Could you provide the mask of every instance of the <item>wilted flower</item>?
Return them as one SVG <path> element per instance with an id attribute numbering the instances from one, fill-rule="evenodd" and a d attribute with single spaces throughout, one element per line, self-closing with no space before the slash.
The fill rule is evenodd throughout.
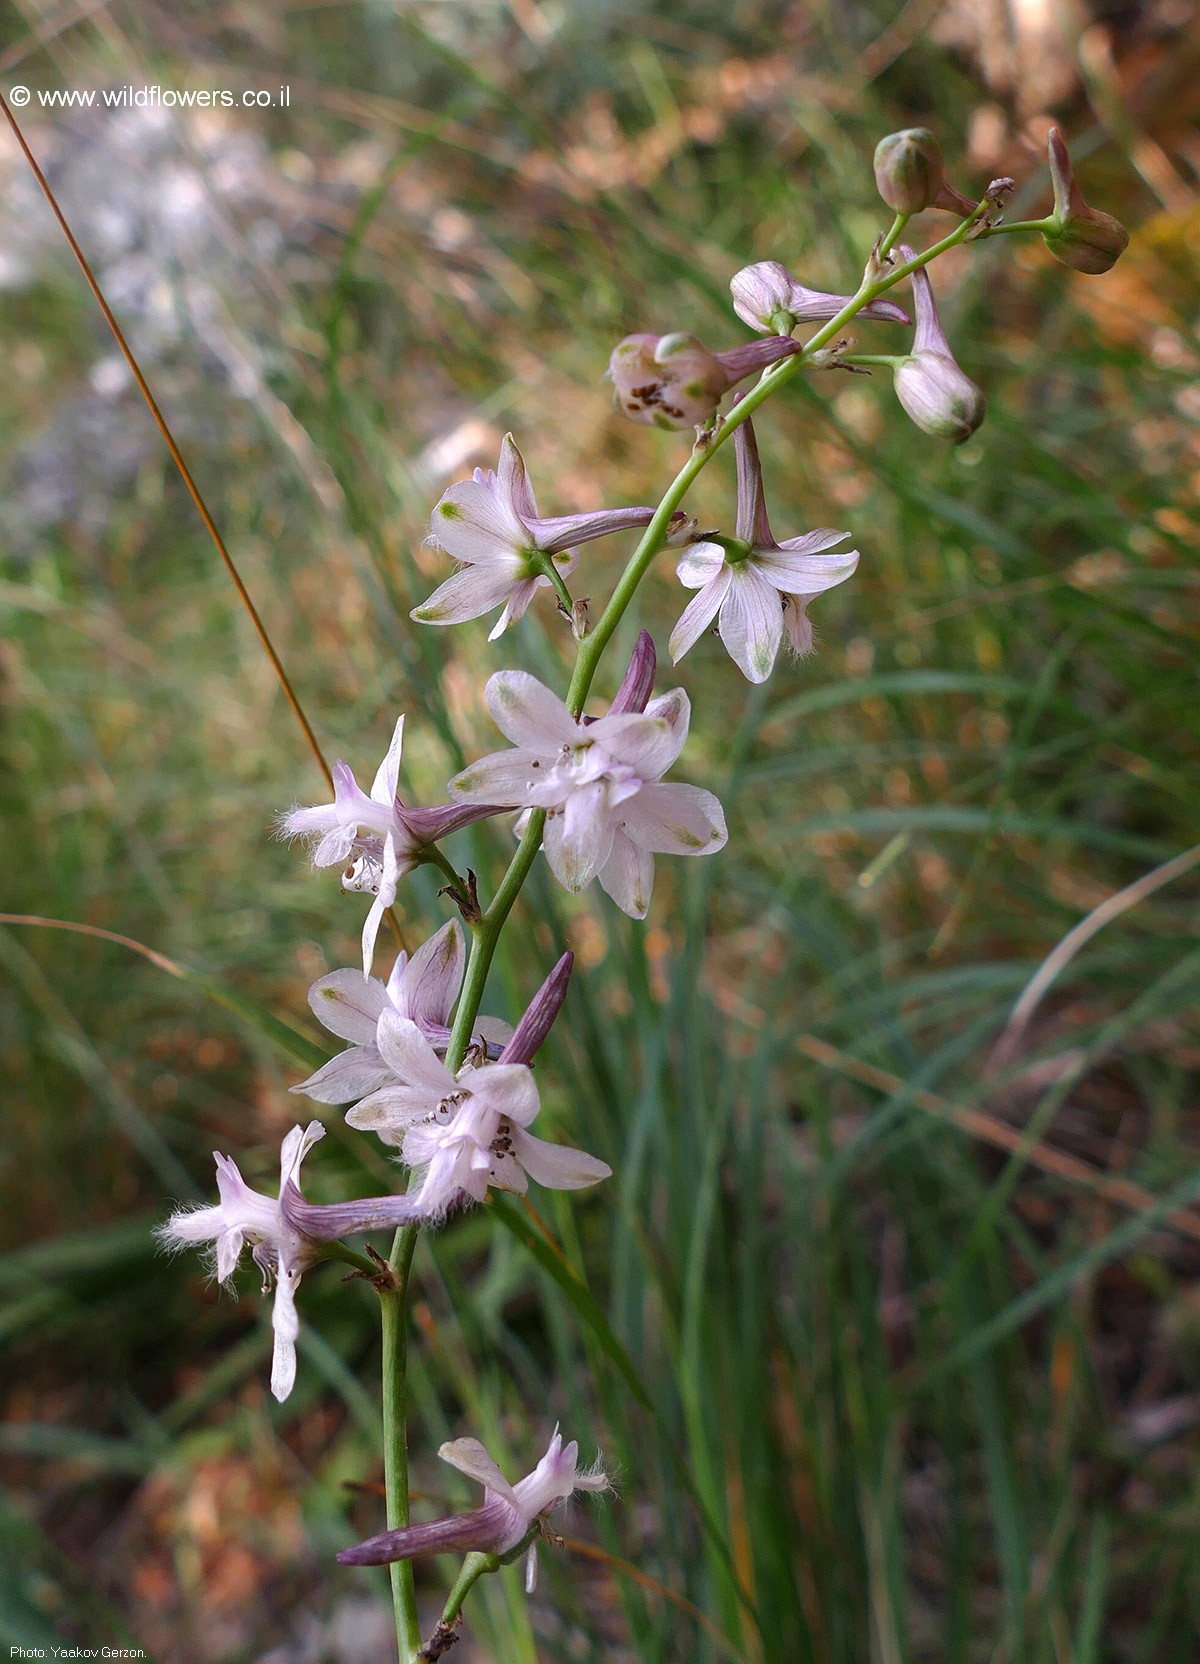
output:
<path id="1" fill-rule="evenodd" d="M 1059 129 L 1051 127 L 1048 140 L 1049 163 L 1054 191 L 1053 229 L 1043 230 L 1044 240 L 1051 253 L 1061 262 L 1082 273 L 1096 275 L 1107 272 L 1128 246 L 1129 233 L 1116 218 L 1087 204 L 1075 179 L 1068 151 Z"/>
<path id="2" fill-rule="evenodd" d="M 338 1554 L 339 1563 L 350 1565 L 379 1565 L 431 1553 L 475 1551 L 503 1556 L 519 1546 L 546 1513 L 578 1490 L 601 1493 L 609 1484 L 601 1471 L 578 1471 L 578 1447 L 575 1440 L 564 1446 L 557 1427 L 547 1450 L 532 1473 L 511 1485 L 483 1446 L 474 1438 L 462 1438 L 441 1445 L 438 1455 L 484 1487 L 485 1497 L 482 1507 L 459 1515 L 386 1531 Z"/>
<path id="3" fill-rule="evenodd" d="M 401 716 L 395 726 L 389 749 L 374 778 L 369 796 L 361 791 L 349 766 L 339 759 L 332 768 L 335 796 L 333 804 L 292 809 L 280 818 L 279 829 L 282 837 L 309 839 L 313 844 L 311 859 L 317 868 L 351 863 L 343 875 L 343 888 L 372 893 L 375 898 L 362 931 L 363 971 L 369 975 L 378 931 L 384 912 L 394 902 L 399 879 L 425 860 L 429 846 L 469 823 L 497 812 L 494 806 L 453 804 L 430 808 L 405 807 L 396 795 L 405 718 Z"/>
<path id="4" fill-rule="evenodd" d="M 340 1236 L 393 1227 L 405 1218 L 406 1197 L 375 1198 L 342 1205 L 340 1210 L 313 1209 L 314 1215 L 338 1211 L 337 1229 L 312 1232 L 301 1229 L 288 1217 L 285 1202 L 289 1197 L 302 1201 L 297 1182 L 303 1155 L 325 1134 L 320 1122 L 312 1121 L 305 1130 L 295 1126 L 282 1141 L 279 1199 L 264 1196 L 247 1186 L 234 1161 L 215 1152 L 219 1205 L 178 1211 L 157 1231 L 161 1242 L 172 1250 L 203 1243 L 214 1243 L 216 1276 L 224 1283 L 232 1276 L 244 1245 L 251 1244 L 254 1260 L 264 1275 L 264 1295 L 274 1279 L 272 1394 L 281 1402 L 291 1391 L 295 1381 L 298 1325 L 294 1294 L 303 1272 L 322 1256 L 324 1244 Z"/>
<path id="5" fill-rule="evenodd" d="M 761 334 L 790 335 L 797 323 L 827 321 L 837 316 L 853 297 L 826 293 L 804 287 L 779 261 L 764 261 L 747 266 L 734 275 L 730 284 L 735 312 L 741 320 Z M 902 307 L 889 300 L 877 299 L 862 307 L 856 317 L 907 323 L 912 322 Z"/>
<path id="6" fill-rule="evenodd" d="M 516 748 L 482 758 L 449 782 L 452 796 L 472 801 L 500 797 L 513 807 L 546 809 L 543 849 L 556 879 L 574 893 L 583 890 L 595 877 L 622 910 L 639 919 L 647 913 L 653 881 L 653 852 L 695 855 L 715 853 L 728 839 L 720 802 L 708 790 L 660 780 L 682 751 L 690 719 L 690 703 L 681 688 L 651 701 L 642 712 L 627 708 L 593 720 L 576 720 L 557 696 L 525 672 L 506 671 L 490 677 L 485 693 L 494 721 Z M 648 636 L 643 634 L 637 653 L 654 655 Z"/>
<path id="7" fill-rule="evenodd" d="M 445 626 L 484 615 L 503 603 L 503 610 L 488 639 L 495 640 L 524 613 L 538 589 L 551 587 L 549 565 L 562 577 L 574 568 L 574 546 L 620 531 L 644 527 L 653 518 L 653 508 L 633 507 L 546 518 L 540 516 L 520 452 L 510 433 L 503 439 L 497 472 L 476 469 L 472 479 L 449 487 L 433 511 L 429 541 L 461 563 L 461 568 L 410 614 L 416 622 Z"/>
<path id="8" fill-rule="evenodd" d="M 936 204 L 944 179 L 944 161 L 940 145 L 934 134 L 927 128 L 913 128 L 890 134 L 880 141 L 874 153 L 874 174 L 880 196 L 896 214 L 912 215 Z"/>
<path id="9" fill-rule="evenodd" d="M 339 969 L 317 980 L 309 990 L 309 1005 L 324 1027 L 352 1044 L 291 1090 L 324 1103 L 343 1103 L 366 1096 L 394 1078 L 376 1045 L 378 1019 L 386 1009 L 415 1022 L 435 1047 L 443 1052 L 450 1035 L 450 1018 L 461 984 L 466 957 L 462 927 L 452 919 L 410 957 L 401 950 L 386 984 L 357 970 Z M 510 1025 L 497 1018 L 478 1017 L 474 1035 L 497 1054 L 512 1032 Z"/>
<path id="10" fill-rule="evenodd" d="M 751 421 L 745 420 L 734 432 L 738 480 L 736 537 L 693 544 L 680 559 L 676 572 L 685 587 L 700 591 L 682 613 L 668 644 L 673 660 L 677 663 L 718 615 L 721 641 L 750 682 L 762 683 L 772 671 L 785 628 L 794 649 L 803 654 L 812 648 L 812 628 L 806 613 L 806 602 L 852 575 L 860 558 L 857 550 L 822 553 L 847 539 L 848 533 L 822 529 L 777 544 L 767 518 L 759 456 Z"/>
<path id="11" fill-rule="evenodd" d="M 912 272 L 916 322 L 912 353 L 896 366 L 894 376 L 895 391 L 903 408 L 921 431 L 958 442 L 968 439 L 983 422 L 986 407 L 983 393 L 957 365 L 939 321 L 930 279 L 923 267 Z M 914 258 L 912 251 L 903 245 L 899 251 L 906 262 Z"/>
<path id="12" fill-rule="evenodd" d="M 668 335 L 634 334 L 623 339 L 612 352 L 609 369 L 618 407 L 633 422 L 677 431 L 707 424 L 722 398 L 740 379 L 802 349 L 798 344 L 784 337 L 748 344 L 715 354 L 690 334 L 676 332 Z"/>

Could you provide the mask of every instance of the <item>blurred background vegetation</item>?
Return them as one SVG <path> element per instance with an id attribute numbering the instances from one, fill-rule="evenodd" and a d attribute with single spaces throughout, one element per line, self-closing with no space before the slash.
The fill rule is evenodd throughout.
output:
<path id="1" fill-rule="evenodd" d="M 1198 870 L 1134 897 L 1063 969 L 1000 1072 L 988 1063 L 1013 1003 L 1043 957 L 1096 906 L 1197 843 L 1196 527 L 1200 516 L 1200 26 L 1188 1 L 1032 0 L 498 0 L 58 5 L 22 0 L 2 7 L 4 86 L 292 88 L 287 109 L 26 111 L 28 134 L 160 397 L 328 752 L 369 771 L 406 709 L 405 789 L 432 802 L 453 767 L 496 742 L 480 696 L 486 673 L 518 661 L 562 686 L 569 644 L 548 606 L 494 647 L 479 629 L 417 632 L 406 612 L 447 570 L 420 542 L 436 495 L 516 432 L 547 513 L 655 498 L 684 452 L 681 439 L 621 424 L 601 377 L 612 343 L 630 329 L 691 328 L 717 347 L 743 340 L 725 286 L 747 260 L 780 257 L 814 287 L 847 288 L 883 219 L 870 179 L 874 141 L 897 124 L 934 125 L 965 190 L 1012 172 L 1022 207 L 1048 200 L 1040 160 L 1051 114 L 1068 128 L 1088 196 L 1135 228 L 1127 259 L 1093 279 L 1002 239 L 938 266 L 944 321 L 991 405 L 984 429 L 957 451 L 916 434 L 881 376 L 795 383 L 758 424 L 776 532 L 843 525 L 864 553 L 856 579 L 815 604 L 820 651 L 753 693 L 708 637 L 680 670 L 696 709 L 684 771 L 725 798 L 731 845 L 707 863 L 662 862 L 649 926 L 631 927 L 595 890 L 573 902 L 535 873 L 485 1007 L 513 1018 L 563 942 L 581 970 L 539 1070 L 547 1126 L 613 1162 L 611 1186 L 536 1203 L 631 1358 L 642 1396 L 526 1247 L 481 1209 L 419 1248 L 413 1451 L 422 1508 L 468 1497 L 432 1454 L 443 1437 L 476 1432 L 519 1474 L 556 1421 L 614 1469 L 621 1495 L 562 1527 L 594 1552 L 547 1550 L 533 1601 L 510 1570 L 474 1598 L 462 1659 L 1160 1664 L 1200 1655 L 1200 1136 L 1195 1099 Z M 111 940 L 2 926 L 0 1635 L 11 1645 L 140 1643 L 160 1660 L 356 1664 L 389 1656 L 383 1574 L 338 1571 L 334 1549 L 380 1524 L 374 1295 L 326 1267 L 305 1278 L 299 1388 L 282 1408 L 267 1396 L 268 1314 L 250 1274 L 232 1299 L 151 1241 L 170 1203 L 210 1195 L 214 1146 L 270 1182 L 301 1068 L 254 1023 Z M 323 793 L 258 645 L 16 147 L 0 137 L 2 762 L 4 907 L 131 936 L 308 1032 L 307 983 L 355 957 L 362 906 L 271 838 L 274 812 Z M 379 1149 L 330 1117 L 306 1190 L 329 1201 L 393 1180 Z M 643 602 L 660 647 L 685 598 L 664 561 Z M 445 915 L 421 874 L 401 894 L 410 946 Z M 729 520 L 731 466 L 707 472 L 692 511 Z M 507 851 L 493 826 L 459 848 L 491 884 Z M 624 554 L 611 542 L 585 551 L 590 593 L 604 596 Z M 694 1605 L 708 1625 L 613 1563 L 621 1560 Z"/>

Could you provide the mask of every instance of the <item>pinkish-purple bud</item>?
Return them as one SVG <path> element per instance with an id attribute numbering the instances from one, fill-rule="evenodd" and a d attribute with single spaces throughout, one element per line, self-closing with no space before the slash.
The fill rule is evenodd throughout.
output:
<path id="1" fill-rule="evenodd" d="M 500 1055 L 498 1063 L 529 1065 L 551 1029 L 565 998 L 573 965 L 573 955 L 569 951 L 564 953 L 534 997 Z"/>
<path id="2" fill-rule="evenodd" d="M 934 134 L 928 128 L 913 128 L 890 134 L 880 141 L 874 153 L 874 171 L 877 187 L 884 202 L 897 214 L 912 215 L 936 204 L 944 181 L 944 163 L 941 148 Z"/>
<path id="3" fill-rule="evenodd" d="M 1109 271 L 1129 243 L 1129 233 L 1116 218 L 1087 204 L 1075 179 L 1068 151 L 1059 129 L 1051 127 L 1048 140 L 1049 163 L 1054 192 L 1053 228 L 1043 231 L 1043 238 L 1052 255 L 1062 263 L 1084 274 L 1097 275 Z"/>
<path id="4" fill-rule="evenodd" d="M 625 675 L 609 709 L 608 715 L 644 712 L 652 691 L 656 670 L 656 656 L 653 641 L 648 631 L 643 629 L 639 633 Z"/>

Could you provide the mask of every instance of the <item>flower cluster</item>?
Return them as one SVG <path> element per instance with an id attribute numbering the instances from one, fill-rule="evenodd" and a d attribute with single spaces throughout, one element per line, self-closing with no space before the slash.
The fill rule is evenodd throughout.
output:
<path id="1" fill-rule="evenodd" d="M 674 549 L 676 578 L 691 594 L 668 640 L 676 664 L 713 628 L 745 679 L 759 685 L 773 674 L 784 642 L 799 656 L 813 649 L 812 602 L 855 574 L 860 558 L 846 531 L 815 528 L 778 542 L 771 528 L 753 412 L 800 369 L 863 371 L 888 365 L 900 405 L 921 432 L 962 442 L 984 421 L 984 394 L 958 365 L 940 321 L 927 265 L 944 249 L 1013 230 L 1039 232 L 1058 259 L 1084 274 L 1106 271 L 1128 242 L 1123 226 L 1085 203 L 1057 129 L 1048 138 L 1054 210 L 1042 220 L 1005 225 L 1001 210 L 1014 182 L 998 178 L 975 203 L 950 184 L 935 136 L 920 127 L 888 136 L 875 150 L 875 183 L 896 218 L 877 240 L 852 294 L 809 288 L 776 259 L 749 264 L 731 278 L 733 311 L 758 339 L 716 351 L 685 330 L 631 333 L 613 349 L 609 367 L 617 408 L 634 423 L 696 433 L 691 457 L 657 508 L 634 506 L 543 517 L 512 434 L 502 440 L 497 467 L 451 485 L 433 508 L 427 541 L 456 567 L 411 615 L 415 622 L 446 627 L 498 612 L 492 643 L 522 619 L 540 590 L 549 590 L 572 627 L 576 665 L 565 699 L 523 668 L 499 668 L 486 681 L 486 707 L 508 746 L 479 757 L 445 783 L 445 802 L 416 807 L 399 796 L 404 717 L 366 793 L 344 761 L 332 769 L 333 802 L 291 808 L 279 821 L 282 836 L 307 841 L 316 868 L 341 866 L 343 888 L 372 896 L 362 931 L 362 968 L 340 968 L 314 982 L 308 1000 L 319 1022 L 347 1045 L 291 1090 L 324 1105 L 344 1105 L 346 1126 L 378 1137 L 410 1175 L 401 1193 L 315 1204 L 299 1188 L 301 1159 L 325 1131 L 317 1120 L 284 1138 L 278 1196 L 251 1190 L 230 1157 L 216 1154 L 218 1204 L 174 1213 L 160 1231 L 167 1246 L 211 1245 L 217 1278 L 229 1280 L 246 1245 L 274 1291 L 272 1391 L 282 1401 L 296 1380 L 297 1283 L 323 1257 L 347 1258 L 374 1275 L 343 1239 L 383 1229 L 434 1228 L 494 1190 L 524 1195 L 530 1182 L 559 1191 L 585 1190 L 612 1175 L 603 1159 L 533 1133 L 542 1105 L 532 1063 L 564 1005 L 573 966 L 568 952 L 550 969 L 515 1027 L 480 1012 L 488 968 L 511 907 L 539 852 L 557 883 L 575 897 L 595 882 L 628 917 L 643 919 L 651 908 L 656 855 L 707 857 L 723 849 L 728 836 L 724 810 L 711 790 L 665 776 L 677 766 L 688 741 L 692 705 L 683 687 L 654 694 L 657 659 L 651 635 L 642 629 L 608 709 L 588 709 L 598 663 L 655 557 Z M 539 1464 L 514 1485 L 473 1437 L 442 1445 L 440 1456 L 485 1487 L 481 1507 L 423 1524 L 398 1524 L 338 1556 L 347 1565 L 373 1565 L 446 1550 L 503 1558 L 531 1545 L 546 1511 L 578 1490 L 603 1490 L 603 1475 L 578 1469 L 578 1447 L 555 1434 Z M 410 956 L 401 950 L 385 981 L 372 974 L 380 928 L 406 875 L 428 862 L 449 880 L 446 893 L 461 911 Z M 444 844 L 468 825 L 509 815 L 520 844 L 490 905 L 481 905 L 475 873 L 460 874 Z M 643 536 L 589 639 L 587 602 L 569 591 L 584 544 L 634 530 Z M 736 468 L 734 529 L 702 528 L 681 509 L 685 489 L 731 436 Z M 845 328 L 853 319 L 913 329 L 908 352 L 860 356 Z M 922 254 L 901 239 L 910 218 L 930 209 L 958 216 L 958 227 Z M 910 279 L 912 316 L 887 292 Z M 761 379 L 720 412 L 724 398 L 753 373 Z M 377 1255 L 382 1296 L 399 1287 Z M 793 337 L 801 323 L 821 326 L 805 345 Z"/>

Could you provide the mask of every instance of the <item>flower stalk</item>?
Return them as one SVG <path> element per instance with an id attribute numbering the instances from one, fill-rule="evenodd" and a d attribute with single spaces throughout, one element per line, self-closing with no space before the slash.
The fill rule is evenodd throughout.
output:
<path id="1" fill-rule="evenodd" d="M 388 1529 L 397 1529 L 409 1523 L 409 1484 L 407 1438 L 407 1367 L 408 1289 L 419 1227 L 412 1225 L 397 1229 L 388 1263 L 391 1286 L 379 1286 L 382 1336 L 382 1402 L 386 1512 Z M 422 1646 L 412 1565 L 408 1560 L 390 1564 L 389 1573 L 400 1664 L 416 1664 Z"/>

